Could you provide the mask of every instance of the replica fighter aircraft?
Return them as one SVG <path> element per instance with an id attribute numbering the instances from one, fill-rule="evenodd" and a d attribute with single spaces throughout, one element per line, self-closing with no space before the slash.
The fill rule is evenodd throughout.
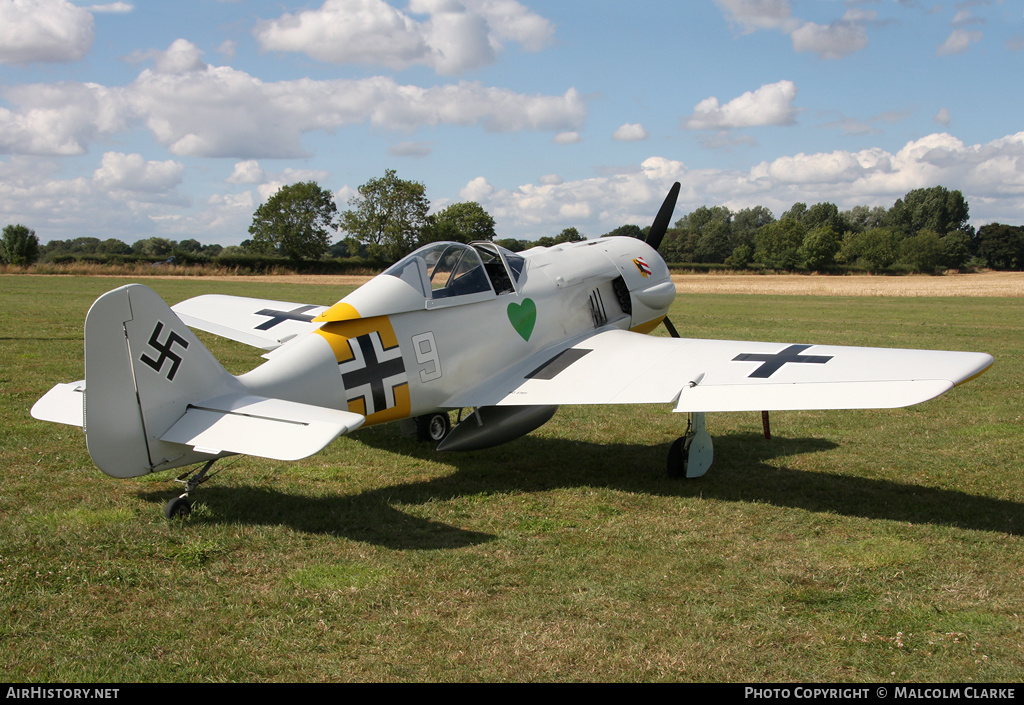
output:
<path id="1" fill-rule="evenodd" d="M 444 450 L 481 449 L 518 438 L 548 421 L 561 404 L 664 404 L 689 414 L 686 433 L 670 447 L 668 467 L 674 477 L 700 477 L 712 463 L 712 443 L 704 424 L 705 412 L 901 407 L 928 400 L 983 372 L 994 360 L 989 354 L 680 338 L 666 316 L 677 292 L 658 249 L 674 210 L 680 184 L 674 184 L 646 239 L 610 237 L 513 253 L 490 242 L 429 244 L 411 253 L 331 307 L 218 295 L 201 295 L 170 307 L 148 287 L 133 283 L 103 294 L 91 307 L 85 321 L 85 380 L 56 386 L 32 407 L 36 418 L 84 427 L 90 457 L 105 474 L 124 478 L 202 463 L 201 469 L 179 476 L 187 489 L 164 508 L 168 518 L 190 513 L 190 497 L 217 459 L 236 453 L 292 461 L 318 452 L 338 436 L 364 426 L 394 421 Z M 244 375 L 230 375 L 191 331 L 191 327 L 264 349 L 267 361 Z M 672 338 L 645 335 L 664 322 Z M 450 428 L 449 411 L 460 410 L 458 425 Z"/>

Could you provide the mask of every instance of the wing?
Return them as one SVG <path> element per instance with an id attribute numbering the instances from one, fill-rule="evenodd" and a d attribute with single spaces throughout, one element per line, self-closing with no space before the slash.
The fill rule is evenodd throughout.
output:
<path id="1" fill-rule="evenodd" d="M 977 353 L 708 340 L 655 337 L 614 329 L 600 333 L 563 350 L 555 350 L 471 393 L 477 403 L 463 406 L 520 405 L 673 403 L 676 411 L 693 412 L 762 410 L 893 408 L 926 401 L 983 372 L 994 360 L 989 354 Z"/>
<path id="2" fill-rule="evenodd" d="M 171 308 L 188 326 L 268 351 L 273 350 L 299 335 L 319 328 L 321 324 L 312 322 L 315 317 L 328 308 L 323 306 L 222 295 L 203 295 L 180 302 Z"/>

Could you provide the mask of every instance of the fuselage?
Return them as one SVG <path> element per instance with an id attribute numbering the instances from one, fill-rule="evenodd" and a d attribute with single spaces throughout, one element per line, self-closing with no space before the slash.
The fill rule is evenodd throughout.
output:
<path id="1" fill-rule="evenodd" d="M 656 251 L 638 239 L 613 237 L 512 253 L 490 243 L 436 243 L 417 250 L 338 302 L 316 319 L 322 327 L 275 350 L 266 363 L 238 379 L 251 393 L 351 411 L 366 416 L 365 425 L 394 421 L 434 411 L 461 407 L 469 392 L 489 384 L 508 369 L 557 350 L 597 329 L 616 328 L 648 333 L 664 318 L 676 292 L 667 267 Z"/>

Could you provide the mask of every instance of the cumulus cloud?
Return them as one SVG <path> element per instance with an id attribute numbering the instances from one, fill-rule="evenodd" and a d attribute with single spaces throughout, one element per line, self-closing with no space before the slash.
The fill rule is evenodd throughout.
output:
<path id="1" fill-rule="evenodd" d="M 115 152 L 108 152 L 103 155 L 101 166 L 94 172 L 93 180 L 101 188 L 109 190 L 121 190 L 159 193 L 171 190 L 181 183 L 185 168 L 182 163 L 171 160 L 159 162 L 145 160 L 140 154 L 127 154 Z"/>
<path id="2" fill-rule="evenodd" d="M 38 62 L 70 62 L 79 60 L 91 49 L 93 42 L 93 17 L 91 13 L 64 0 L 7 0 L 0 3 L 0 63 L 23 64 Z"/>
<path id="3" fill-rule="evenodd" d="M 812 52 L 825 59 L 838 59 L 860 50 L 868 45 L 867 26 L 877 18 L 877 12 L 854 8 L 847 10 L 841 18 L 827 24 L 803 21 L 793 16 L 788 0 L 714 0 L 733 26 L 737 26 L 746 34 L 761 30 L 775 30 L 790 36 L 794 50 L 798 52 Z"/>
<path id="4" fill-rule="evenodd" d="M 525 184 L 511 189 L 496 188 L 482 177 L 462 191 L 464 199 L 470 195 L 498 220 L 501 231 L 535 237 L 573 225 L 589 235 L 598 235 L 626 223 L 645 225 L 651 221 L 671 183 L 679 181 L 682 186 L 677 216 L 702 205 L 721 204 L 736 210 L 761 204 L 779 214 L 797 202 L 834 202 L 843 210 L 858 205 L 880 205 L 887 207 L 913 189 L 941 184 L 962 190 L 972 205 L 985 201 L 985 215 L 972 206 L 972 214 L 988 219 L 1024 208 L 1024 131 L 986 144 L 968 145 L 946 133 L 937 133 L 909 142 L 895 153 L 880 148 L 786 155 L 745 170 L 691 169 L 681 162 L 661 157 L 650 157 L 636 169 L 594 178 L 569 181 L 540 179 L 539 184 Z M 971 194 L 986 194 L 985 199 L 973 199 Z"/>
<path id="5" fill-rule="evenodd" d="M 684 120 L 683 126 L 689 129 L 716 129 L 741 128 L 774 125 L 789 125 L 794 123 L 797 109 L 792 105 L 798 91 L 796 86 L 792 81 L 785 80 L 772 84 L 767 84 L 754 91 L 749 91 L 723 105 L 713 96 L 702 101 L 695 106 L 693 114 Z"/>
<path id="6" fill-rule="evenodd" d="M 581 136 L 578 131 L 564 131 L 555 135 L 552 141 L 562 145 L 579 143 L 583 141 Z"/>
<path id="7" fill-rule="evenodd" d="M 381 0 L 326 0 L 320 8 L 285 14 L 278 18 L 257 23 L 254 32 L 262 50 L 303 53 L 317 60 L 332 63 L 355 63 L 385 66 L 395 70 L 423 64 L 442 74 L 454 75 L 492 63 L 507 41 L 513 41 L 530 51 L 537 51 L 547 46 L 553 38 L 553 26 L 546 20 L 514 0 L 412 0 L 406 13 Z M 413 15 L 427 17 L 420 21 Z"/>
<path id="8" fill-rule="evenodd" d="M 154 66 L 143 70 L 131 85 L 116 88 L 74 83 L 26 85 L 4 91 L 14 110 L 0 108 L 0 152 L 48 155 L 84 154 L 90 142 L 142 123 L 173 155 L 250 159 L 306 156 L 301 140 L 305 133 L 367 123 L 391 131 L 410 131 L 419 127 L 444 125 L 479 126 L 497 132 L 574 130 L 583 124 L 587 111 L 585 101 L 574 88 L 561 95 L 525 95 L 472 82 L 426 87 L 399 84 L 389 77 L 319 81 L 311 79 L 265 82 L 237 69 L 207 65 L 192 43 L 178 39 L 167 51 L 150 53 Z"/>
<path id="9" fill-rule="evenodd" d="M 758 30 L 771 29 L 788 32 L 793 30 L 798 22 L 792 16 L 792 12 L 788 0 L 714 0 L 732 25 L 739 26 L 744 33 L 751 33 Z"/>
<path id="10" fill-rule="evenodd" d="M 640 123 L 626 123 L 616 129 L 612 136 L 614 140 L 621 141 L 640 141 L 649 138 L 649 133 Z"/>
<path id="11" fill-rule="evenodd" d="M 808 22 L 791 32 L 790 36 L 795 52 L 812 52 L 824 59 L 839 59 L 865 48 L 868 43 L 867 31 L 863 22 L 870 18 L 862 13 L 855 13 L 850 11 L 840 20 L 824 25 Z"/>
<path id="12" fill-rule="evenodd" d="M 232 173 L 226 180 L 228 183 L 237 184 L 258 184 L 262 182 L 266 179 L 266 174 L 257 160 L 247 160 L 235 163 Z"/>

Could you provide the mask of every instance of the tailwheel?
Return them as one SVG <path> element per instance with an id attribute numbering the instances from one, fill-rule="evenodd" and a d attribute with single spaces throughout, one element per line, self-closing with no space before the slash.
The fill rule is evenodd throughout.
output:
<path id="1" fill-rule="evenodd" d="M 192 510 L 192 504 L 188 494 L 194 491 L 203 483 L 212 477 L 207 474 L 218 458 L 208 461 L 199 471 L 183 473 L 174 480 L 184 484 L 186 488 L 185 492 L 167 502 L 164 509 L 165 517 L 170 520 L 177 519 L 183 519 L 189 516 Z"/>
<path id="2" fill-rule="evenodd" d="M 177 519 L 184 519 L 190 515 L 192 508 L 191 503 L 187 497 L 183 495 L 168 501 L 164 509 L 165 517 L 170 520 Z"/>
<path id="3" fill-rule="evenodd" d="M 686 434 L 673 442 L 669 449 L 667 466 L 669 478 L 678 479 L 682 478 L 691 479 L 703 476 L 712 464 L 713 458 L 713 441 L 705 429 L 705 413 L 695 413 L 691 415 Z"/>

